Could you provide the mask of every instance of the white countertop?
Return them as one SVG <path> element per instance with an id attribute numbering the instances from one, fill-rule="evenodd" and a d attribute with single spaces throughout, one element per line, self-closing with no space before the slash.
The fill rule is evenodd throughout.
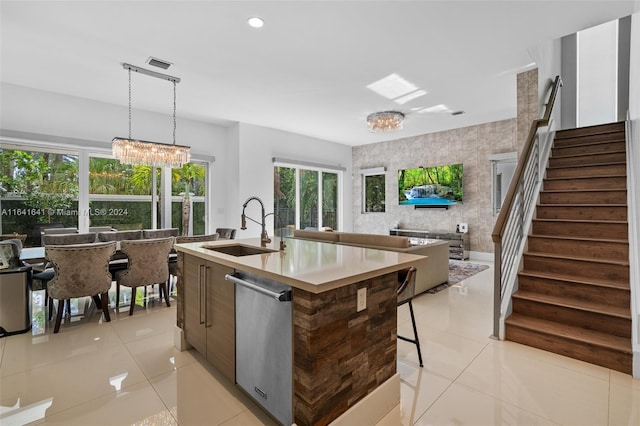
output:
<path id="1" fill-rule="evenodd" d="M 236 269 L 261 275 L 313 293 L 319 293 L 406 268 L 428 261 L 428 257 L 400 252 L 373 249 L 290 238 L 284 238 L 287 246 L 284 252 L 278 251 L 280 238 L 275 238 L 267 247 L 277 252 L 238 257 L 207 249 L 202 245 L 214 245 L 221 246 L 238 244 L 256 247 L 260 247 L 260 238 L 175 244 L 176 250 Z"/>

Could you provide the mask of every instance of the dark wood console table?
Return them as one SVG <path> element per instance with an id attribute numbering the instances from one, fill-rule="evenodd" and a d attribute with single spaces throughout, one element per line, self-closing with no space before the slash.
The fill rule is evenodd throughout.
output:
<path id="1" fill-rule="evenodd" d="M 422 230 L 415 230 L 394 228 L 389 231 L 390 235 L 402 236 L 420 238 L 449 240 L 449 259 L 466 260 L 469 258 L 470 246 L 470 241 L 468 233 L 460 233 L 434 232 Z"/>

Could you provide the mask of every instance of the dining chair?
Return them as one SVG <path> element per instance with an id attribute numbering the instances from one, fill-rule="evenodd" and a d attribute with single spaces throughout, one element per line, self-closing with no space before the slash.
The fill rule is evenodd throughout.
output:
<path id="1" fill-rule="evenodd" d="M 168 236 L 177 237 L 179 234 L 179 228 L 165 228 L 163 229 L 146 229 L 142 230 L 144 239 L 159 238 L 170 237 Z"/>
<path id="2" fill-rule="evenodd" d="M 423 363 L 419 339 L 415 319 L 412 303 L 415 291 L 415 285 L 416 267 L 411 267 L 405 270 L 400 271 L 398 275 L 400 284 L 397 291 L 397 306 L 408 304 L 413 329 L 414 337 L 410 338 L 405 337 L 398 334 L 397 338 L 414 344 L 416 345 L 420 367 L 423 367 Z"/>
<path id="3" fill-rule="evenodd" d="M 87 233 L 77 233 L 55 234 L 51 234 L 45 233 L 42 237 L 42 242 L 45 246 L 48 245 L 61 245 L 80 244 L 84 244 L 91 243 L 95 242 L 96 236 L 96 232 L 91 232 Z"/>
<path id="4" fill-rule="evenodd" d="M 42 233 L 43 235 L 52 234 L 68 234 L 77 233 L 79 232 L 77 228 L 72 228 L 70 227 L 66 228 L 54 227 L 52 228 L 46 228 L 42 229 Z"/>
<path id="5" fill-rule="evenodd" d="M 215 232 L 219 235 L 219 239 L 235 239 L 236 233 L 236 229 L 232 228 L 217 228 Z"/>
<path id="6" fill-rule="evenodd" d="M 127 230 L 125 231 L 114 231 L 98 232 L 98 240 L 102 242 L 109 241 L 135 240 L 143 238 L 142 230 Z"/>
<path id="7" fill-rule="evenodd" d="M 42 243 L 45 247 L 46 252 L 46 245 L 63 245 L 86 244 L 95 242 L 96 237 L 96 233 L 44 233 L 42 236 Z M 45 306 L 49 305 L 49 319 L 50 321 L 53 311 L 53 307 L 50 302 L 50 298 L 47 287 L 49 281 L 53 278 L 55 273 L 53 266 L 50 261 L 45 260 L 45 263 L 41 265 L 32 265 L 35 267 L 42 270 L 33 274 L 33 279 L 40 282 L 40 286 L 35 286 L 45 290 Z M 52 228 L 56 230 L 69 228 Z"/>
<path id="8" fill-rule="evenodd" d="M 105 243 L 95 243 L 71 245 L 51 245 L 45 246 L 45 255 L 52 264 L 55 272 L 53 277 L 47 284 L 47 290 L 49 298 L 58 300 L 58 307 L 54 329 L 54 334 L 58 333 L 65 306 L 67 306 L 67 312 L 70 316 L 70 299 L 82 297 L 91 296 L 102 311 L 106 321 L 110 322 L 108 295 L 112 282 L 112 278 L 108 268 L 110 257 L 116 252 L 116 242 L 107 242 Z M 48 304 L 52 305 L 52 299 Z"/>
<path id="9" fill-rule="evenodd" d="M 187 243 L 202 242 L 215 241 L 219 239 L 219 235 L 216 233 L 212 233 L 214 234 L 191 236 L 180 236 L 176 237 L 175 243 Z M 182 264 L 182 253 L 178 251 L 175 261 L 170 260 L 169 264 L 171 279 L 169 287 L 169 294 L 173 294 L 173 284 L 174 276 L 176 281 Z M 178 293 L 179 291 L 182 289 L 178 289 Z"/>
<path id="10" fill-rule="evenodd" d="M 166 305 L 170 306 L 168 289 L 169 271 L 169 267 L 168 263 L 169 255 L 174 243 L 174 237 L 164 237 L 166 238 L 131 240 L 122 240 L 120 249 L 123 254 L 127 256 L 128 260 L 128 264 L 126 269 L 115 272 L 116 286 L 116 310 L 119 305 L 119 300 L 120 286 L 126 286 L 131 288 L 131 302 L 129 315 L 132 315 L 135 307 L 135 297 L 137 287 L 158 284 L 160 285 L 160 295 L 164 294 Z"/>

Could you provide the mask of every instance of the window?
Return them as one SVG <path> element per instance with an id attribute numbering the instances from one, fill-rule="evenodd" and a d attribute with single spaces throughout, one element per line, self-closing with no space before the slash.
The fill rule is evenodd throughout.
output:
<path id="1" fill-rule="evenodd" d="M 342 177 L 341 171 L 328 170 L 319 166 L 301 165 L 275 165 L 274 170 L 274 189 L 275 235 L 285 234 L 283 230 L 313 228 L 311 229 L 330 228 L 337 231 L 341 226 L 340 209 L 340 184 Z"/>
<path id="2" fill-rule="evenodd" d="M 172 205 L 171 209 L 172 213 L 172 226 L 178 228 L 183 236 L 183 229 L 187 228 L 189 235 L 202 235 L 206 234 L 206 205 L 205 200 L 207 167 L 206 163 L 199 163 L 193 162 L 185 165 L 181 168 L 175 168 L 171 170 L 172 188 Z"/>
<path id="3" fill-rule="evenodd" d="M 363 175 L 363 212 L 368 213 L 385 212 L 385 173 L 386 169 L 382 166 L 377 168 L 367 169 L 363 169 L 359 172 Z"/>
<path id="4" fill-rule="evenodd" d="M 118 230 L 129 230 L 148 229 L 152 228 L 152 203 L 151 188 L 152 182 L 151 167 L 120 164 L 118 160 L 106 157 L 93 156 L 89 157 L 89 195 L 90 227 L 96 227 L 109 226 Z"/>
<path id="5" fill-rule="evenodd" d="M 109 150 L 89 149 L 68 145 L 53 144 L 48 142 L 14 143 L 3 140 L 0 150 L 0 234 L 18 234 L 24 237 L 24 246 L 36 246 L 40 244 L 41 229 L 59 227 L 83 229 L 106 226 L 121 230 L 159 228 L 164 224 L 182 229 L 185 225 L 192 235 L 206 234 L 206 184 L 209 163 L 195 159 L 186 166 L 178 169 L 165 169 L 123 164 L 112 158 Z M 185 204 L 190 205 L 183 223 L 183 214 Z M 161 184 L 164 176 L 172 183 Z M 153 199 L 160 200 L 153 207 Z M 184 196 L 188 187 L 189 198 Z M 154 180 L 156 190 L 152 191 Z"/>
<path id="6" fill-rule="evenodd" d="M 23 235 L 25 245 L 40 245 L 40 231 L 47 228 L 60 227 L 78 227 L 78 153 L 38 148 L 11 147 L 4 144 L 0 151 L 0 167 L 2 171 L 0 175 L 1 225 L 2 234 L 15 234 Z"/>

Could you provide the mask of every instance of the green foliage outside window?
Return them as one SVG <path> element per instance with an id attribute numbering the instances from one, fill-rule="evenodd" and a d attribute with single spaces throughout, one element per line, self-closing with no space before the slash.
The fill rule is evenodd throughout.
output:
<path id="1" fill-rule="evenodd" d="M 365 204 L 365 212 L 385 212 L 385 175 L 371 175 L 367 176 L 364 176 Z"/>

